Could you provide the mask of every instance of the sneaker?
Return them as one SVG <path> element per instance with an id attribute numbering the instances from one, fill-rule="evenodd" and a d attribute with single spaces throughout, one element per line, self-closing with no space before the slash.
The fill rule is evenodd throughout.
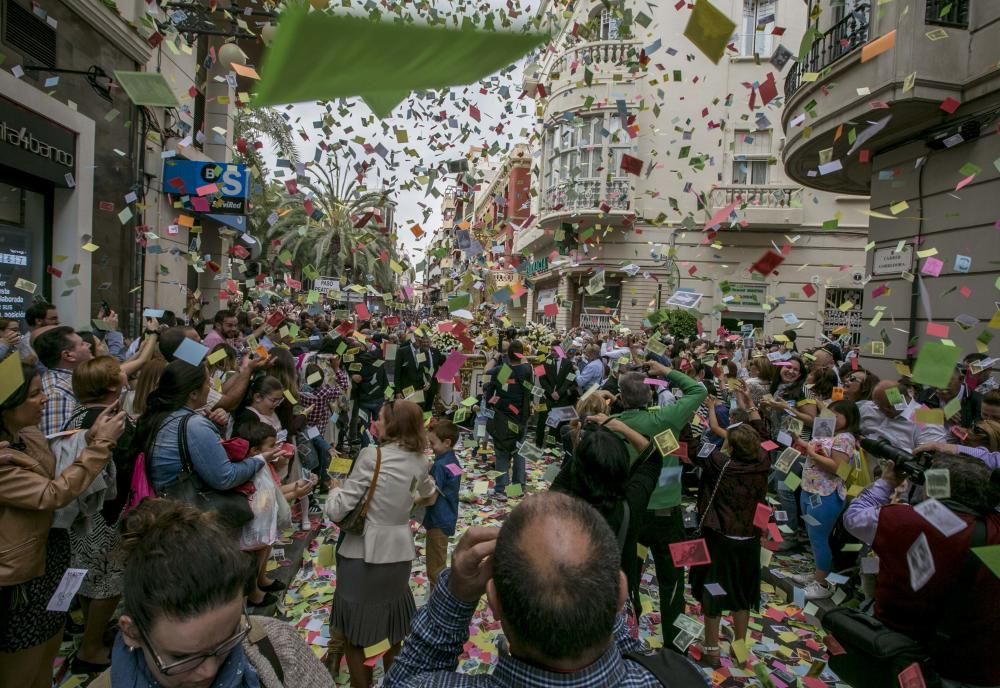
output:
<path id="1" fill-rule="evenodd" d="M 323 507 L 316 501 L 311 501 L 307 512 L 311 515 L 319 515 L 323 513 Z"/>
<path id="2" fill-rule="evenodd" d="M 805 600 L 816 600 L 825 599 L 831 597 L 833 593 L 832 589 L 825 584 L 817 581 L 814 581 L 805 586 Z"/>
<path id="3" fill-rule="evenodd" d="M 492 495 L 492 499 L 501 502 L 506 502 L 508 499 L 507 495 L 503 492 L 497 491 Z"/>
<path id="4" fill-rule="evenodd" d="M 806 586 L 811 583 L 815 580 L 814 574 L 792 574 L 785 577 L 792 581 L 799 586 Z"/>

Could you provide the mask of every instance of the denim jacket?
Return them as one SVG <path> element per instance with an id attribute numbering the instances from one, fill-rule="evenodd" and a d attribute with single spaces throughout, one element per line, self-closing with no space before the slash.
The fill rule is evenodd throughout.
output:
<path id="1" fill-rule="evenodd" d="M 187 408 L 182 408 L 170 414 L 157 431 L 154 443 L 147 460 L 147 469 L 154 488 L 158 493 L 176 481 L 181 474 L 182 466 L 178 443 L 178 430 L 182 419 L 187 415 L 191 416 L 186 428 L 189 457 L 195 471 L 209 487 L 219 490 L 232 489 L 252 479 L 257 470 L 264 465 L 263 459 L 256 457 L 237 463 L 231 462 L 222 446 L 219 432 L 211 421 Z"/>

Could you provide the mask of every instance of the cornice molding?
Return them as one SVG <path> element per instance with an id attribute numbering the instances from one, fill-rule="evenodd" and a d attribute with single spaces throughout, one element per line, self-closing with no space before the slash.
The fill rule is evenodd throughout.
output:
<path id="1" fill-rule="evenodd" d="M 62 0 L 63 4 L 79 16 L 132 60 L 141 66 L 145 66 L 150 60 L 153 52 L 148 43 L 121 17 L 107 7 L 99 0 Z"/>

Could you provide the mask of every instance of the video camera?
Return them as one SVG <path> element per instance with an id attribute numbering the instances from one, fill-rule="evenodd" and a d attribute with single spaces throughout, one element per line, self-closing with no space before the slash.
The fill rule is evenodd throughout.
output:
<path id="1" fill-rule="evenodd" d="M 894 469 L 897 474 L 902 476 L 917 484 L 924 484 L 924 473 L 930 466 L 934 456 L 934 452 L 925 452 L 915 455 L 906 452 L 891 444 L 888 440 L 863 438 L 860 443 L 865 452 L 883 459 L 894 461 Z"/>

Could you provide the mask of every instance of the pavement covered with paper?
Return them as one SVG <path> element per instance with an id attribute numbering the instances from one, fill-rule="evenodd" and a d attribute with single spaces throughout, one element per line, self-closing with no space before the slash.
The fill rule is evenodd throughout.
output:
<path id="1" fill-rule="evenodd" d="M 746 652 L 753 656 L 744 668 L 734 666 L 723 656 L 723 667 L 717 670 L 704 669 L 716 686 L 767 685 L 767 681 L 777 688 L 794 684 L 800 677 L 804 686 L 843 686 L 826 667 L 827 648 L 815 618 L 809 616 L 780 590 L 763 582 L 761 614 L 752 616 L 750 627 L 752 642 L 729 651 L 730 655 Z M 336 579 L 336 570 L 320 565 L 321 547 L 336 541 L 336 526 L 321 529 L 320 536 L 311 543 L 301 567 L 284 599 L 284 612 L 320 658 L 325 657 L 328 640 L 328 620 Z M 457 453 L 464 468 L 457 533 L 450 543 L 452 549 L 466 528 L 473 526 L 500 526 L 509 511 L 521 501 L 517 497 L 503 503 L 485 498 L 485 492 L 490 487 L 491 451 L 481 453 L 465 439 L 466 448 Z M 473 619 L 469 640 L 459 661 L 459 671 L 471 674 L 487 673 L 496 661 L 498 637 L 502 634 L 500 627 L 483 599 Z M 641 596 L 644 612 L 639 622 L 638 635 L 653 647 L 662 646 L 661 618 L 658 612 L 648 613 L 657 608 L 658 592 L 653 564 L 650 556 L 641 584 Z M 540 461 L 528 462 L 528 494 L 545 491 L 558 466 L 558 458 L 547 452 Z M 424 604 L 428 587 L 424 555 L 424 533 L 419 529 L 416 539 L 418 558 L 412 563 L 411 586 L 418 608 Z M 812 570 L 812 559 L 808 554 L 773 555 L 768 566 L 782 573 L 801 573 Z M 700 608 L 688 597 L 687 612 L 691 619 L 680 623 L 700 625 Z M 345 663 L 337 685 L 349 685 Z M 325 564 L 331 550 L 325 550 L 323 557 Z"/>

